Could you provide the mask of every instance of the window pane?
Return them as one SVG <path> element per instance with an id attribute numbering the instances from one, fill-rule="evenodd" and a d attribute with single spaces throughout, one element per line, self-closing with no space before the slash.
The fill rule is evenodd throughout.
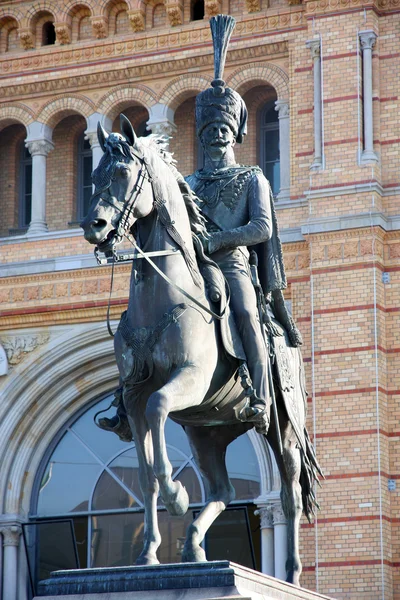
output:
<path id="1" fill-rule="evenodd" d="M 83 212 L 82 217 L 86 216 L 89 210 L 89 207 L 92 194 L 92 186 L 89 187 L 91 188 L 86 188 L 84 189 L 83 208 Z"/>
<path id="2" fill-rule="evenodd" d="M 172 420 L 168 418 L 166 423 L 165 430 L 166 438 L 171 446 L 172 445 L 183 452 L 187 457 L 191 457 L 191 451 L 187 436 L 182 426 L 176 423 Z"/>
<path id="3" fill-rule="evenodd" d="M 44 521 L 24 525 L 24 531 L 27 542 L 27 549 L 29 568 L 32 575 L 35 586 L 40 581 L 49 577 L 51 572 L 60 569 L 75 569 L 79 566 L 77 560 L 74 544 L 74 531 L 70 522 L 48 522 Z"/>
<path id="4" fill-rule="evenodd" d="M 251 443 L 247 435 L 242 435 L 227 447 L 226 462 L 229 476 L 236 492 L 236 500 L 245 499 L 255 499 L 260 493 L 260 475 L 257 458 Z"/>
<path id="5" fill-rule="evenodd" d="M 265 111 L 264 115 L 264 123 L 267 124 L 278 122 L 279 118 L 278 110 L 277 112 L 275 109 L 275 103 L 273 103 L 270 107 L 270 108 Z"/>
<path id="6" fill-rule="evenodd" d="M 199 503 L 203 502 L 202 494 L 200 485 L 199 480 L 196 473 L 192 467 L 188 466 L 183 469 L 175 479 L 180 481 L 186 489 L 189 496 L 190 503 Z"/>
<path id="7" fill-rule="evenodd" d="M 264 174 L 269 181 L 274 195 L 278 194 L 280 189 L 280 161 L 276 162 L 266 163 Z"/>
<path id="8" fill-rule="evenodd" d="M 127 444 L 119 440 L 118 436 L 110 432 L 102 430 L 96 426 L 93 419 L 95 414 L 100 411 L 108 408 L 113 398 L 109 396 L 92 407 L 85 413 L 72 425 L 71 429 L 77 433 L 97 456 L 106 463 L 114 456 L 128 449 Z M 111 407 L 107 413 L 99 415 L 99 418 L 106 416 L 110 417 L 115 414 L 115 408 Z"/>
<path id="9" fill-rule="evenodd" d="M 238 508 L 236 509 L 228 509 L 223 512 L 213 524 L 206 535 L 206 551 L 208 560 L 229 560 L 253 569 L 255 568 L 250 529 L 248 525 L 246 508 Z"/>
<path id="10" fill-rule="evenodd" d="M 187 529 L 194 519 L 193 513 L 190 509 L 184 517 L 177 518 L 169 515 L 167 511 L 158 511 L 159 526 L 162 542 L 158 551 L 158 558 L 160 562 L 164 564 L 181 562 L 181 556 L 186 536 Z"/>
<path id="11" fill-rule="evenodd" d="M 91 564 L 92 567 L 107 567 L 132 565 L 142 550 L 144 521 L 144 517 L 143 513 L 128 513 L 119 515 L 110 515 L 96 516 L 92 517 Z"/>
<path id="12" fill-rule="evenodd" d="M 42 480 L 40 488 L 37 511 L 39 515 L 65 514 L 70 512 L 87 510 L 89 498 L 95 482 L 100 473 L 102 468 L 89 453 L 70 432 L 67 432 L 52 455 Z"/>
<path id="13" fill-rule="evenodd" d="M 91 179 L 92 167 L 92 156 L 90 155 L 88 156 L 84 156 L 83 159 L 83 185 L 84 187 L 89 186 L 91 189 L 92 183 Z"/>
<path id="14" fill-rule="evenodd" d="M 267 162 L 279 160 L 280 153 L 279 152 L 279 130 L 267 130 L 264 133 L 265 142 L 264 140 L 264 149 L 265 147 L 264 153 L 265 161 Z"/>
<path id="15" fill-rule="evenodd" d="M 89 506 L 90 510 L 122 509 L 139 507 L 133 495 L 129 495 L 114 478 L 105 471 L 104 471 L 97 484 L 93 497 L 92 506 Z M 120 468 L 116 473 L 117 476 L 124 476 Z"/>

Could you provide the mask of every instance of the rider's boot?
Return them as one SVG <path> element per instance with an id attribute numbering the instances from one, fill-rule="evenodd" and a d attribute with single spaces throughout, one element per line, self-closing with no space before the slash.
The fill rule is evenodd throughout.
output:
<path id="1" fill-rule="evenodd" d="M 98 419 L 97 423 L 98 427 L 104 430 L 113 432 L 119 437 L 121 441 L 129 442 L 133 441 L 132 433 L 129 424 L 127 416 L 123 403 L 122 387 L 119 387 L 114 394 L 115 398 L 112 404 L 117 407 L 116 413 L 112 418 L 105 417 Z"/>

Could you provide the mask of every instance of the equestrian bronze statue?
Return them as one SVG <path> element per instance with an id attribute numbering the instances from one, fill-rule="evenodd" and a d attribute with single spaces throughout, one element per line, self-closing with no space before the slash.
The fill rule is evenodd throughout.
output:
<path id="1" fill-rule="evenodd" d="M 282 291 L 287 286 L 271 189 L 260 168 L 236 165 L 233 147 L 246 133 L 247 111 L 241 96 L 225 86 L 222 76 L 228 40 L 234 24 L 233 19 L 219 16 L 212 20 L 216 71 L 212 87 L 199 95 L 196 102 L 196 124 L 205 155 L 205 166 L 184 181 L 166 148 L 162 137 L 137 138 L 129 121 L 121 115 L 121 133 L 108 133 L 98 124 L 98 138 L 104 154 L 93 175 L 94 191 L 88 215 L 81 224 L 86 239 L 107 256 L 116 257 L 115 247 L 125 236 L 134 246 L 129 302 L 115 335 L 115 352 L 121 384 L 116 396 L 117 414 L 113 419 L 101 419 L 99 424 L 128 441 L 134 439 L 138 455 L 140 483 L 145 503 L 144 546 L 136 564 L 156 564 L 160 537 L 157 521 L 157 493 L 172 516 L 185 514 L 190 500 L 181 482 L 172 480 L 172 467 L 167 454 L 164 427 L 168 416 L 184 427 L 208 492 L 207 503 L 188 529 L 181 560 L 187 562 L 207 560 L 201 544 L 209 527 L 235 496 L 227 472 L 224 453 L 230 443 L 253 427 L 268 440 L 274 452 L 282 482 L 281 496 L 288 529 L 287 581 L 299 585 L 301 570 L 298 535 L 302 511 L 310 519 L 316 504 L 313 488 L 320 470 L 305 427 L 307 398 L 300 346 L 302 338 L 286 309 Z"/>

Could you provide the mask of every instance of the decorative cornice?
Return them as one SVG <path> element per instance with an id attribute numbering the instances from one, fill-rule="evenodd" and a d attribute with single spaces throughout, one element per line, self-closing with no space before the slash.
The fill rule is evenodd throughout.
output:
<path id="1" fill-rule="evenodd" d="M 143 55 L 150 53 L 169 51 L 175 51 L 179 53 L 186 49 L 190 51 L 193 46 L 205 46 L 198 54 L 202 55 L 206 51 L 212 60 L 211 33 L 207 24 L 189 28 L 183 26 L 178 30 L 162 34 L 151 31 L 144 31 L 144 13 L 140 11 L 130 11 L 129 16 L 132 28 L 137 32 L 142 32 L 130 39 L 114 41 L 108 38 L 99 43 L 94 40 L 90 40 L 84 44 L 53 47 L 50 53 L 47 47 L 35 49 L 31 52 L 18 55 L 12 55 L 0 61 L 0 75 L 7 75 L 23 72 L 25 76 L 31 71 L 47 69 L 57 69 L 61 67 L 84 67 L 86 63 L 91 63 L 115 58 L 128 60 L 138 54 Z M 248 38 L 247 43 L 257 47 L 257 40 L 252 40 L 250 36 L 285 29 L 297 28 L 304 25 L 304 11 L 293 10 L 267 16 L 261 14 L 247 20 L 238 22 L 235 29 L 235 40 L 231 45 L 231 53 L 240 38 Z M 108 24 L 107 19 L 101 16 L 94 16 L 91 21 L 95 37 L 102 40 L 107 34 Z M 26 29 L 20 32 L 21 43 L 30 48 L 34 48 L 33 35 L 31 31 Z"/>
<path id="2" fill-rule="evenodd" d="M 24 50 L 29 50 L 34 48 L 34 37 L 32 32 L 28 29 L 21 29 L 19 32 L 20 42 L 21 40 L 21 45 Z"/>
<path id="3" fill-rule="evenodd" d="M 8 86 L 4 81 L 0 88 L 0 99 L 42 96 L 46 93 L 57 93 L 76 92 L 82 88 L 89 89 L 97 89 L 101 86 L 111 86 L 125 83 L 128 79 L 130 83 L 157 76 L 163 76 L 167 73 L 186 73 L 191 70 L 204 68 L 211 69 L 213 65 L 212 53 L 162 61 L 136 64 L 122 68 L 118 68 L 116 63 L 112 63 L 114 68 L 109 70 L 100 65 L 98 73 L 93 67 L 93 72 L 82 75 L 78 72 L 70 76 L 54 79 L 44 79 L 39 80 L 33 79 L 23 84 L 16 83 Z M 282 41 L 269 44 L 236 49 L 228 52 L 227 65 L 262 59 L 269 59 L 288 55 L 288 41 Z"/>
<path id="4" fill-rule="evenodd" d="M 284 100 L 277 100 L 275 103 L 275 109 L 278 113 L 278 118 L 281 119 L 285 118 L 289 118 L 290 115 L 289 102 Z"/>
<path id="5" fill-rule="evenodd" d="M 320 44 L 320 39 L 314 39 L 306 41 L 306 46 L 311 52 L 311 56 L 313 60 L 319 59 L 320 57 L 320 49 L 321 51 Z"/>

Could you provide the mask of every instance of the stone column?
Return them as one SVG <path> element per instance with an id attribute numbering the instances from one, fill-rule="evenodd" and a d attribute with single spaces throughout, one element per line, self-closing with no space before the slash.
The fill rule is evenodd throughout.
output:
<path id="1" fill-rule="evenodd" d="M 280 200 L 288 200 L 290 197 L 290 120 L 289 103 L 285 100 L 277 100 L 275 103 L 275 110 L 278 111 L 279 119 L 279 135 L 280 157 L 280 190 L 277 199 Z"/>
<path id="2" fill-rule="evenodd" d="M 16 524 L 5 525 L 0 527 L 0 532 L 3 538 L 3 599 L 12 600 L 17 600 L 18 550 L 20 536 L 22 532 L 21 527 Z"/>
<path id="3" fill-rule="evenodd" d="M 151 130 L 153 134 L 166 136 L 168 139 L 172 137 L 177 130 L 174 120 L 174 111 L 166 105 L 165 105 L 159 103 L 152 106 L 149 111 L 149 119 L 147 122 L 147 127 Z"/>
<path id="4" fill-rule="evenodd" d="M 25 144 L 32 156 L 32 213 L 31 222 L 28 230 L 28 234 L 40 234 L 48 231 L 46 220 L 46 169 L 47 155 L 54 147 L 53 143 L 48 139 L 25 140 Z"/>
<path id="5" fill-rule="evenodd" d="M 92 170 L 94 170 L 98 165 L 103 154 L 103 152 L 98 141 L 97 134 L 97 124 L 100 122 L 107 131 L 111 131 L 112 127 L 112 121 L 107 117 L 99 113 L 94 113 L 87 118 L 87 128 L 85 131 L 85 138 L 89 141 L 92 151 Z"/>
<path id="6" fill-rule="evenodd" d="M 274 561 L 274 529 L 272 509 L 272 505 L 264 505 L 266 506 L 261 506 L 254 512 L 260 516 L 261 538 L 261 572 L 271 576 L 275 576 Z"/>
<path id="7" fill-rule="evenodd" d="M 320 39 L 306 41 L 306 46 L 310 49 L 313 62 L 314 86 L 314 159 L 311 168 L 315 169 L 322 168 L 323 161 L 322 158 L 322 114 L 321 65 Z"/>
<path id="8" fill-rule="evenodd" d="M 372 85 L 372 49 L 375 44 L 377 36 L 373 30 L 368 30 L 359 33 L 360 44 L 362 51 L 363 73 L 363 113 L 364 135 L 364 147 L 361 158 L 362 162 L 377 162 L 378 158 L 373 149 L 373 108 Z"/>
<path id="9" fill-rule="evenodd" d="M 275 577 L 282 580 L 286 580 L 287 541 L 287 522 L 282 508 L 281 503 L 277 503 L 272 506 L 274 533 L 274 544 L 275 566 Z"/>

